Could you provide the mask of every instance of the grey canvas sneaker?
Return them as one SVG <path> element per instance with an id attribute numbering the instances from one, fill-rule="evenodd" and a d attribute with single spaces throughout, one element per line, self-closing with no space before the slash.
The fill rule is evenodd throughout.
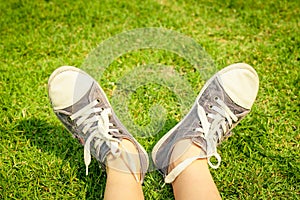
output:
<path id="1" fill-rule="evenodd" d="M 240 63 L 228 66 L 217 73 L 209 79 L 202 89 L 190 111 L 179 123 L 160 139 L 153 149 L 152 156 L 154 163 L 159 170 L 164 176 L 167 183 L 173 182 L 180 173 L 190 164 L 197 159 L 204 158 L 208 158 L 208 164 L 213 168 L 218 168 L 222 159 L 217 152 L 217 146 L 225 139 L 231 135 L 231 130 L 249 113 L 257 94 L 259 83 L 258 75 L 252 67 L 246 64 Z M 175 146 L 179 141 L 190 140 L 189 145 L 193 144 L 201 148 L 198 155 L 187 159 L 180 163 L 173 169 L 169 169 L 170 161 Z M 215 165 L 210 162 L 210 158 L 214 156 L 219 162 Z M 182 155 L 189 146 L 182 146 L 180 150 Z"/>
<path id="2" fill-rule="evenodd" d="M 143 182 L 144 176 L 147 170 L 149 162 L 147 153 L 144 149 L 125 128 L 115 114 L 104 92 L 96 81 L 85 72 L 77 68 L 69 66 L 64 66 L 55 70 L 50 77 L 48 83 L 48 94 L 55 114 L 64 125 L 72 134 L 84 147 L 84 159 L 86 167 L 86 175 L 88 172 L 88 166 L 91 161 L 91 154 L 100 162 L 103 167 L 107 164 L 107 160 L 108 156 L 114 158 L 121 157 L 123 164 L 119 166 L 113 166 L 118 170 L 125 172 L 129 172 L 133 174 L 137 180 Z M 130 153 L 122 143 L 123 138 L 129 140 L 136 148 L 136 153 Z"/>

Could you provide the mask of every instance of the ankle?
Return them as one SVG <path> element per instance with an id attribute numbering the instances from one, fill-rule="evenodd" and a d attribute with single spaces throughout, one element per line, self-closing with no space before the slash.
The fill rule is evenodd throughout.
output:
<path id="1" fill-rule="evenodd" d="M 200 147 L 195 144 L 189 139 L 185 139 L 180 141 L 174 146 L 170 160 L 169 168 L 168 169 L 168 173 L 169 173 L 178 165 L 187 159 L 198 156 L 205 153 Z M 206 164 L 207 163 L 207 159 L 205 158 L 196 160 L 205 160 Z"/>
<path id="2" fill-rule="evenodd" d="M 133 143 L 129 140 L 125 139 L 123 139 L 119 146 L 121 152 L 119 156 L 115 157 L 111 154 L 110 153 L 107 157 L 107 161 L 106 163 L 107 167 L 106 172 L 107 170 L 107 174 L 111 172 L 116 173 L 127 174 L 131 174 L 138 182 L 141 178 L 141 167 L 138 150 L 137 149 Z"/>

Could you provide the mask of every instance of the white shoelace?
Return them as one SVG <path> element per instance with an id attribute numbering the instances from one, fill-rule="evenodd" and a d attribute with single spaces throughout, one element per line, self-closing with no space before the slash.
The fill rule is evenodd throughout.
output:
<path id="1" fill-rule="evenodd" d="M 221 157 L 220 156 L 217 152 L 217 147 L 218 143 L 222 138 L 223 134 L 227 131 L 226 123 L 228 123 L 229 128 L 232 127 L 232 123 L 238 121 L 238 118 L 231 111 L 227 106 L 220 98 L 216 97 L 215 100 L 218 103 L 219 107 L 217 106 L 212 106 L 210 109 L 215 111 L 218 114 L 212 115 L 214 114 L 208 114 L 207 117 L 203 107 L 198 104 L 197 108 L 198 114 L 202 127 L 203 128 L 198 128 L 194 130 L 203 133 L 202 137 L 206 140 L 207 144 L 206 154 L 208 159 L 208 163 L 211 167 L 215 169 L 219 167 L 221 161 Z M 217 160 L 219 162 L 215 165 L 214 165 L 210 162 L 210 158 L 214 156 Z M 208 121 L 208 117 L 214 120 L 212 122 L 211 125 Z M 222 127 L 222 129 L 219 128 Z"/>
<path id="2" fill-rule="evenodd" d="M 217 102 L 218 106 L 213 106 L 209 108 L 217 113 L 213 114 L 210 113 L 207 115 L 203 107 L 197 103 L 197 113 L 201 123 L 202 127 L 197 128 L 193 131 L 197 131 L 203 133 L 202 137 L 206 140 L 207 144 L 206 155 L 201 157 L 201 155 L 186 159 L 186 160 L 176 166 L 165 178 L 165 182 L 169 183 L 173 182 L 178 175 L 189 165 L 194 161 L 200 158 L 208 158 L 208 164 L 214 169 L 218 168 L 221 162 L 221 158 L 217 151 L 217 147 L 218 143 L 222 138 L 223 134 L 227 131 L 226 123 L 228 123 L 229 128 L 231 127 L 233 122 L 237 122 L 238 118 L 232 112 L 228 107 L 220 98 L 216 97 L 214 100 Z M 217 164 L 213 165 L 210 160 L 213 156 L 218 160 Z M 209 123 L 208 118 L 213 119 L 212 123 Z"/>
<path id="3" fill-rule="evenodd" d="M 103 109 L 95 106 L 99 103 L 95 100 L 69 117 L 73 120 L 77 119 L 76 124 L 78 126 L 83 125 L 83 129 L 82 131 L 85 135 L 87 132 L 91 132 L 89 136 L 85 142 L 84 149 L 84 160 L 86 167 L 86 175 L 88 175 L 88 167 L 91 162 L 91 155 L 90 150 L 91 146 L 91 142 L 95 139 L 94 147 L 96 150 L 96 155 L 99 155 L 100 148 L 104 142 L 110 149 L 110 153 L 115 157 L 120 157 L 121 151 L 119 145 L 126 151 L 125 147 L 121 144 L 119 140 L 115 138 L 109 133 L 115 131 L 113 132 L 118 132 L 120 130 L 109 128 L 115 126 L 109 122 L 109 118 L 112 113 L 110 108 Z M 135 172 L 136 168 L 130 156 L 126 153 L 128 163 L 125 162 L 131 172 Z M 100 113 L 99 115 L 97 114 L 92 117 L 89 116 L 94 113 Z M 92 125 L 97 121 L 97 126 Z M 137 180 L 136 175 L 134 174 Z"/>

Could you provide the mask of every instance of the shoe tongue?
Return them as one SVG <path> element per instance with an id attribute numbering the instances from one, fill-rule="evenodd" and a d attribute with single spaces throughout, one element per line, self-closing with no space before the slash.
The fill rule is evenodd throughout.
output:
<path id="1" fill-rule="evenodd" d="M 51 99 L 53 107 L 55 110 L 62 109 L 69 107 L 73 105 L 79 101 L 89 90 L 91 87 L 93 83 L 93 79 L 92 79 L 88 76 L 85 74 L 79 72 L 73 71 L 65 71 L 56 76 L 54 80 L 53 79 L 49 88 L 49 92 L 51 95 Z"/>
<path id="2" fill-rule="evenodd" d="M 201 150 L 202 150 L 200 155 L 203 156 L 201 155 L 205 155 L 207 147 L 206 141 L 201 137 L 196 137 L 192 138 L 192 140 L 193 144 L 201 148 Z"/>

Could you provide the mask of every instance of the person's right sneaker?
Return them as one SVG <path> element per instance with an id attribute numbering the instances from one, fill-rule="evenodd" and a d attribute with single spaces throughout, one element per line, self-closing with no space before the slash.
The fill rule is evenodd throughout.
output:
<path id="1" fill-rule="evenodd" d="M 228 66 L 217 73 L 211 78 L 207 82 L 202 89 L 189 113 L 179 123 L 160 139 L 153 149 L 152 156 L 154 163 L 159 170 L 164 175 L 166 183 L 173 182 L 180 173 L 195 160 L 207 157 L 209 165 L 213 168 L 218 168 L 222 159 L 217 152 L 217 146 L 225 139 L 231 135 L 231 131 L 249 112 L 255 100 L 258 91 L 259 83 L 258 75 L 252 67 L 243 63 L 239 63 Z M 195 145 L 199 147 L 199 154 L 186 159 L 170 170 L 171 158 L 175 157 L 179 158 L 191 145 Z M 210 162 L 210 158 L 214 156 L 218 162 L 215 166 Z M 190 143 L 180 142 L 188 139 Z M 178 144 L 182 145 L 178 150 Z M 176 150 L 173 149 L 176 145 Z M 179 152 L 180 155 L 175 155 Z"/>

